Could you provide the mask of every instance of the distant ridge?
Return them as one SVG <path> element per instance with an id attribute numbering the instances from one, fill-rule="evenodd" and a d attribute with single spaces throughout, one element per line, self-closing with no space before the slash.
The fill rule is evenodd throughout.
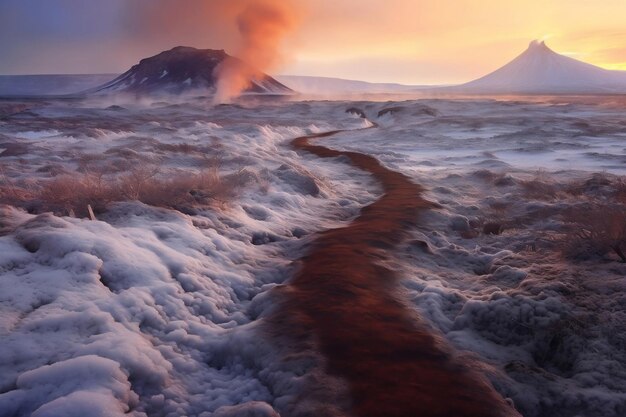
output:
<path id="1" fill-rule="evenodd" d="M 329 77 L 308 76 L 286 75 L 275 76 L 280 82 L 301 93 L 307 94 L 318 95 L 355 94 L 359 94 L 410 93 L 424 86 L 414 86 L 395 83 L 378 83 Z"/>
<path id="2" fill-rule="evenodd" d="M 265 74 L 250 80 L 250 87 L 243 93 L 277 95 L 292 94 L 296 91 L 313 95 L 401 94 L 416 94 L 427 96 L 478 94 L 491 95 L 540 94 L 626 94 L 626 71 L 611 71 L 556 53 L 543 42 L 535 40 L 531 42 L 526 50 L 504 66 L 480 78 L 464 84 L 452 86 L 414 86 L 391 83 L 376 83 L 327 77 L 295 76 L 284 75 L 273 78 Z M 215 68 L 227 58 L 246 65 L 223 50 L 200 49 L 180 46 L 142 60 L 122 75 L 0 75 L 0 97 L 44 97 L 77 98 L 87 95 L 104 95 L 120 93 L 127 93 L 138 96 L 168 94 L 181 94 L 192 91 L 204 94 L 213 94 L 216 90 Z"/>
<path id="3" fill-rule="evenodd" d="M 140 95 L 179 94 L 191 91 L 197 91 L 211 93 L 216 91 L 217 78 L 215 74 L 215 68 L 227 59 L 236 60 L 238 59 L 229 55 L 223 50 L 199 49 L 188 47 L 180 46 L 151 57 L 143 59 L 129 70 L 110 82 L 88 91 L 85 93 L 94 94 L 128 93 Z M 270 94 L 291 94 L 292 90 L 268 75 L 262 73 L 260 77 L 250 78 L 250 85 L 243 93 Z M 240 65 L 247 65 L 240 61 Z"/>
<path id="4" fill-rule="evenodd" d="M 545 94 L 626 93 L 626 71 L 611 71 L 556 53 L 543 42 L 535 40 L 531 42 L 528 48 L 520 55 L 507 64 L 495 71 L 478 79 L 465 84 L 445 89 L 452 92 L 488 94 Z"/>
<path id="5" fill-rule="evenodd" d="M 59 96 L 71 94 L 93 88 L 115 78 L 119 74 L 42 74 L 40 75 L 0 75 L 0 97 L 28 97 Z"/>

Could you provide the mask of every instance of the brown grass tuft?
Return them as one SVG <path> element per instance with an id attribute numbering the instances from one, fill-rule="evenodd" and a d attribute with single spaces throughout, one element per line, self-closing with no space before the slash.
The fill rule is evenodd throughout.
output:
<path id="1" fill-rule="evenodd" d="M 622 204 L 611 204 L 593 203 L 591 207 L 577 208 L 568 211 L 564 216 L 564 220 L 569 226 L 569 231 L 566 236 L 567 241 L 564 246 L 565 255 L 574 259 L 586 259 L 596 256 L 602 256 L 613 251 L 622 261 L 626 263 L 626 256 L 624 252 L 626 248 L 626 206 Z"/>
<path id="2" fill-rule="evenodd" d="M 618 203 L 626 205 L 626 179 L 623 178 L 613 184 L 615 191 L 615 198 Z"/>
<path id="3" fill-rule="evenodd" d="M 542 171 L 538 171 L 532 180 L 521 181 L 520 183 L 524 195 L 529 198 L 539 200 L 552 200 L 557 196 L 559 189 L 557 185 L 551 181 L 546 173 Z"/>
<path id="4" fill-rule="evenodd" d="M 103 212 L 107 204 L 115 200 L 116 194 L 115 188 L 110 182 L 106 181 L 102 175 L 86 173 L 81 175 L 63 175 L 55 178 L 43 184 L 35 196 L 35 200 L 38 200 L 40 211 L 52 211 L 58 213 L 67 214 L 73 212 L 80 216 L 88 216 L 87 206 L 91 205 L 95 212 Z"/>
<path id="5" fill-rule="evenodd" d="M 29 209 L 29 211 L 42 212 L 50 211 L 61 215 L 74 214 L 81 217 L 87 217 L 90 205 L 96 214 L 105 211 L 108 204 L 123 201 L 139 201 L 149 205 L 175 209 L 185 212 L 189 212 L 198 207 L 221 205 L 234 198 L 239 190 L 254 179 L 255 175 L 244 169 L 229 175 L 220 175 L 218 164 L 208 164 L 198 173 L 182 173 L 174 175 L 160 175 L 159 168 L 152 166 L 139 167 L 119 176 L 105 174 L 101 172 L 85 172 L 72 175 L 62 175 L 50 180 L 33 185 L 31 190 L 19 187 L 8 181 L 2 181 L 0 188 L 0 202 Z"/>

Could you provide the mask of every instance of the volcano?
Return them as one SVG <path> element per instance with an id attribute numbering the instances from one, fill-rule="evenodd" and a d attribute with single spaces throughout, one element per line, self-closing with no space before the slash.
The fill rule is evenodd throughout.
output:
<path id="1" fill-rule="evenodd" d="M 216 68 L 225 61 L 230 60 L 238 65 L 248 66 L 237 58 L 230 56 L 223 50 L 199 49 L 188 47 L 180 46 L 151 57 L 142 60 L 128 71 L 109 82 L 86 92 L 92 94 L 127 93 L 138 95 L 180 94 L 188 92 L 194 92 L 211 94 L 215 93 L 217 83 Z M 249 85 L 243 93 L 256 94 L 284 95 L 294 93 L 292 90 L 268 75 L 257 71 L 246 71 L 257 75 L 249 80 Z"/>
<path id="2" fill-rule="evenodd" d="M 531 42 L 529 46 L 521 55 L 497 70 L 476 80 L 449 89 L 465 93 L 526 94 L 591 94 L 622 93 L 626 92 L 626 71 L 611 71 L 556 53 L 543 42 L 535 40 Z"/>

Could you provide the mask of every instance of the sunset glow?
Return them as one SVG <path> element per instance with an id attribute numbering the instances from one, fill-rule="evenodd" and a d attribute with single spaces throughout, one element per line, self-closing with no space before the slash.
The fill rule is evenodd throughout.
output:
<path id="1" fill-rule="evenodd" d="M 294 63 L 286 71 L 299 73 L 307 71 L 319 75 L 349 76 L 376 81 L 401 81 L 409 83 L 433 83 L 462 82 L 479 76 L 498 67 L 518 54 L 534 39 L 545 39 L 555 51 L 572 52 L 574 58 L 610 69 L 626 69 L 626 2 L 617 0 L 599 2 L 558 0 L 549 2 L 535 0 L 504 2 L 491 0 L 473 1 L 429 1 L 399 0 L 388 2 L 386 8 L 377 7 L 377 2 L 358 2 L 351 0 L 341 0 L 331 2 L 323 1 L 312 7 L 311 17 L 302 27 L 299 36 L 299 47 L 295 48 Z M 322 25 L 325 29 L 321 32 L 315 29 Z"/>
<path id="2" fill-rule="evenodd" d="M 566 417 L 626 417 L 626 0 L 0 0 L 0 417 Z"/>
<path id="3" fill-rule="evenodd" d="M 536 0 L 504 2 L 493 0 L 470 1 L 394 0 L 386 2 L 384 7 L 377 1 L 337 0 L 293 0 L 280 3 L 291 8 L 298 22 L 284 38 L 282 66 L 274 69 L 273 73 L 326 76 L 416 84 L 453 83 L 468 81 L 498 67 L 521 52 L 532 39 L 547 39 L 551 48 L 574 58 L 609 69 L 626 70 L 626 3 L 622 0 L 606 0 L 601 2 L 556 0 L 549 2 Z M 182 3 L 171 0 L 110 1 L 88 7 L 76 0 L 60 0 L 44 3 L 31 0 L 5 0 L 0 5 L 0 47 L 3 51 L 0 73 L 9 74 L 31 73 L 118 73 L 124 71 L 139 58 L 179 45 L 220 49 L 237 52 L 238 36 L 232 4 L 246 4 L 246 0 L 224 1 L 190 0 Z M 219 9 L 229 9 L 225 15 L 215 12 Z"/>

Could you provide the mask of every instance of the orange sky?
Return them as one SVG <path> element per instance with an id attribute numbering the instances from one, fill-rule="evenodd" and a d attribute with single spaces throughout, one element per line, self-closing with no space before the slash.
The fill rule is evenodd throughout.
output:
<path id="1" fill-rule="evenodd" d="M 626 0 L 271 0 L 285 6 L 292 5 L 299 23 L 285 33 L 283 65 L 267 70 L 273 73 L 326 76 L 371 81 L 416 84 L 457 83 L 471 80 L 494 70 L 522 52 L 532 39 L 546 39 L 549 46 L 556 51 L 605 68 L 626 70 Z M 87 2 L 83 0 L 0 0 L 0 74 L 65 73 L 122 73 L 143 58 L 179 45 L 226 50 L 234 54 L 242 52 L 234 11 L 245 5 L 269 0 L 114 0 Z"/>
<path id="2" fill-rule="evenodd" d="M 548 45 L 556 51 L 605 68 L 626 70 L 626 0 L 527 0 L 523 1 L 471 0 L 295 0 L 296 4 L 305 6 L 301 29 L 287 42 L 293 52 L 290 63 L 280 71 L 284 73 L 330 76 L 377 81 L 412 83 L 450 83 L 467 81 L 480 76 L 498 67 L 522 52 L 532 39 L 547 39 Z"/>

